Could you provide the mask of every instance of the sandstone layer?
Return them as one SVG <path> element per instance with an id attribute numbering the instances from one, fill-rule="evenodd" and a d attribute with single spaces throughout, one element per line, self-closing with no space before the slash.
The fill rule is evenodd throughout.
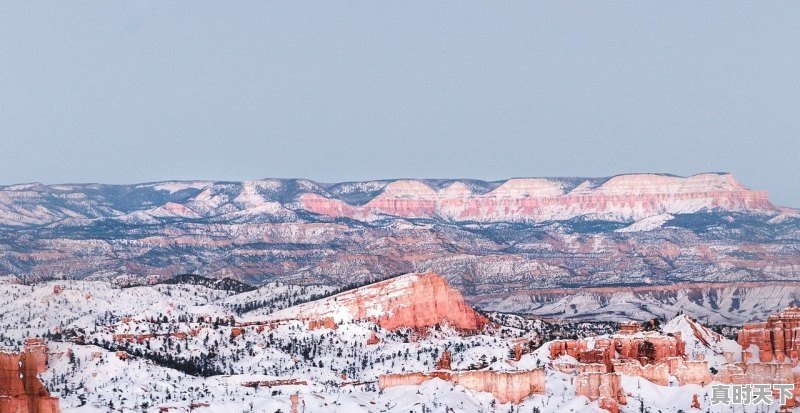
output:
<path id="1" fill-rule="evenodd" d="M 26 342 L 25 349 L 20 353 L 0 353 L 0 412 L 7 413 L 59 413 L 58 399 L 49 395 L 37 375 L 45 370 L 47 357 L 46 346 L 43 341 L 36 339 L 31 339 Z"/>
<path id="2" fill-rule="evenodd" d="M 546 389 L 545 382 L 545 372 L 541 369 L 520 371 L 461 371 L 457 372 L 443 371 L 437 371 L 426 373 L 412 373 L 384 374 L 379 377 L 379 388 L 384 389 L 401 385 L 418 385 L 430 379 L 437 378 L 457 384 L 474 391 L 489 392 L 502 403 L 519 403 L 527 397 L 533 394 L 544 394 Z"/>

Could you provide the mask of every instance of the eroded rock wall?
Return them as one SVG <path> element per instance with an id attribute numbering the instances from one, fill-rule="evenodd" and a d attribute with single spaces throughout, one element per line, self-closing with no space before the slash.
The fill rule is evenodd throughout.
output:
<path id="1" fill-rule="evenodd" d="M 400 385 L 418 385 L 433 378 L 438 378 L 457 384 L 474 391 L 489 392 L 502 403 L 519 403 L 527 397 L 533 394 L 544 394 L 546 389 L 545 378 L 545 373 L 543 369 L 519 371 L 492 371 L 484 370 L 478 371 L 444 372 L 438 371 L 427 373 L 420 372 L 396 374 L 384 374 L 379 377 L 379 387 L 383 389 Z"/>
<path id="2" fill-rule="evenodd" d="M 38 374 L 45 370 L 47 357 L 46 348 L 43 341 L 37 339 L 27 340 L 25 349 L 20 353 L 0 353 L 0 413 L 56 413 L 60 412 L 57 398 L 51 397 L 38 378 Z"/>
<path id="3" fill-rule="evenodd" d="M 745 324 L 739 332 L 737 342 L 742 346 L 744 362 L 754 361 L 750 350 L 750 346 L 756 346 L 758 350 L 758 361 L 763 362 L 775 361 L 781 363 L 788 360 L 796 362 L 800 359 L 800 307 L 790 307 L 779 313 L 771 316 L 765 322 Z"/>

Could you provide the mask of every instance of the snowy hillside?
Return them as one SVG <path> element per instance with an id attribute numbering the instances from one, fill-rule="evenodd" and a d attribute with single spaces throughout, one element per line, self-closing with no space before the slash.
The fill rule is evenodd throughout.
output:
<path id="1" fill-rule="evenodd" d="M 372 293 L 393 290 L 410 292 L 404 298 L 420 305 L 440 286 L 426 277 L 411 274 L 335 295 L 331 291 L 279 285 L 241 293 L 188 284 L 118 288 L 104 282 L 53 282 L 32 286 L 0 284 L 4 346 L 9 351 L 32 351 L 24 339 L 35 334 L 46 338 L 47 362 L 40 379 L 66 413 L 122 411 L 271 412 L 279 411 L 418 412 L 602 412 L 613 402 L 622 412 L 657 411 L 668 412 L 689 411 L 696 398 L 703 411 L 728 412 L 730 407 L 709 405 L 712 379 L 742 363 L 743 348 L 736 342 L 720 336 L 684 314 L 662 324 L 568 323 L 499 313 L 487 314 L 488 322 L 476 332 L 457 329 L 451 324 L 461 316 L 447 312 L 436 312 L 439 323 L 384 328 L 382 322 L 399 319 L 425 323 L 427 319 L 392 310 L 393 295 Z M 619 379 L 618 400 L 597 399 L 584 381 L 593 374 L 606 374 Z M 328 307 L 337 301 L 344 306 L 352 298 L 359 308 L 385 309 L 378 317 L 329 317 Z M 515 382 L 493 381 L 504 374 L 531 374 L 541 372 L 540 390 L 521 388 Z M 612 343 L 613 366 L 624 373 L 581 373 L 585 369 L 607 368 L 596 361 L 603 344 Z M 440 293 L 440 308 L 450 311 L 471 311 L 459 307 L 460 296 Z M 260 299 L 266 301 L 252 313 L 233 310 Z M 800 309 L 780 316 L 787 320 L 800 320 Z M 640 352 L 635 365 L 625 360 L 629 351 Z M 777 411 L 777 405 L 768 409 L 749 406 L 746 412 Z M 520 400 L 505 401 L 508 394 L 523 394 Z M 303 303 L 281 310 L 285 303 Z M 681 368 L 667 371 L 674 361 Z"/>

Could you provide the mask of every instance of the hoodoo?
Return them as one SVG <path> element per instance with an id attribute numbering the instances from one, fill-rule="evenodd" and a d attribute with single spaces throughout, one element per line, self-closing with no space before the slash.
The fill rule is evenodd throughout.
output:
<path id="1" fill-rule="evenodd" d="M 18 354 L 0 353 L 0 412 L 21 413 L 59 413 L 58 399 L 50 395 L 38 378 L 38 374 L 44 371 L 47 357 L 46 346 L 41 339 L 27 339 L 24 351 Z"/>

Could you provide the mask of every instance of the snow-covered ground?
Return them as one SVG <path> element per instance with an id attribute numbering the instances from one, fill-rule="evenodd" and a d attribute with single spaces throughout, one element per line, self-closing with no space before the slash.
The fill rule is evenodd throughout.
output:
<path id="1" fill-rule="evenodd" d="M 64 281 L 28 286 L 0 283 L 0 344 L 17 351 L 26 337 L 48 335 L 48 370 L 41 375 L 42 383 L 59 398 L 64 413 L 125 412 L 158 412 L 163 406 L 178 411 L 205 413 L 252 412 L 291 412 L 291 395 L 298 394 L 300 412 L 542 412 L 599 412 L 598 404 L 575 394 L 575 377 L 549 368 L 549 342 L 541 342 L 565 333 L 561 326 L 511 315 L 495 314 L 489 316 L 495 322 L 478 335 L 464 336 L 445 325 L 423 334 L 406 329 L 390 332 L 369 321 L 344 322 L 334 329 L 310 329 L 306 320 L 283 321 L 259 331 L 257 326 L 248 326 L 238 335 L 236 321 L 254 319 L 331 291 L 322 287 L 304 288 L 275 284 L 240 295 L 196 285 L 163 285 L 120 289 L 104 282 Z M 397 386 L 380 391 L 375 380 L 383 373 L 431 371 L 444 351 L 452 352 L 452 369 L 487 368 L 497 370 L 523 370 L 546 366 L 546 395 L 532 395 L 519 404 L 500 404 L 491 394 L 474 391 L 436 378 L 417 386 Z M 629 404 L 620 407 L 625 413 L 641 412 L 642 405 L 651 412 L 689 412 L 693 394 L 697 394 L 705 412 L 777 411 L 777 407 L 749 407 L 709 406 L 710 386 L 659 386 L 641 378 L 624 376 L 621 382 Z M 702 354 L 712 367 L 723 365 L 726 350 L 738 356 L 742 351 L 736 343 L 718 336 L 681 315 L 660 327 L 663 333 L 680 332 L 692 357 Z M 566 324 L 576 337 L 608 333 L 608 324 Z M 538 347 L 516 363 L 509 358 L 516 343 Z M 295 379 L 299 384 L 249 387 L 244 383 Z M 152 334 L 156 335 L 140 343 L 115 341 L 115 336 Z M 187 370 L 187 366 L 203 364 L 206 376 Z M 376 346 L 366 344 L 373 334 L 381 340 Z M 82 337 L 81 343 L 67 340 L 73 337 Z"/>

